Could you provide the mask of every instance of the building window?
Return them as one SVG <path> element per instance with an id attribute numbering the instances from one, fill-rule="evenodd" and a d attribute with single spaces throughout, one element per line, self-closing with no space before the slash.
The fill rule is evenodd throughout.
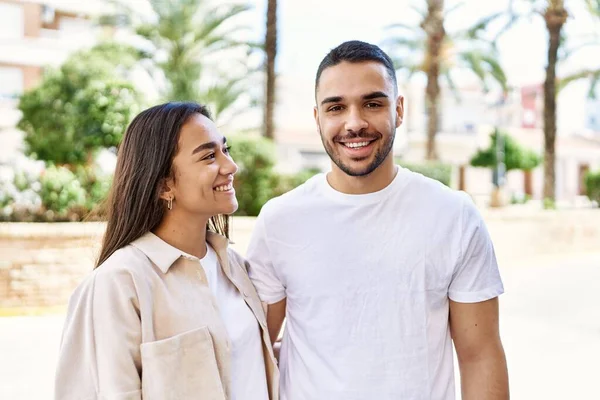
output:
<path id="1" fill-rule="evenodd" d="M 11 100 L 16 99 L 23 93 L 24 89 L 24 82 L 23 69 L 16 67 L 6 67 L 0 66 L 0 100 Z"/>
<path id="2" fill-rule="evenodd" d="M 11 3 L 4 3 L 0 2 L 0 38 L 5 39 L 16 39 L 24 37 L 24 10 L 22 5 Z"/>

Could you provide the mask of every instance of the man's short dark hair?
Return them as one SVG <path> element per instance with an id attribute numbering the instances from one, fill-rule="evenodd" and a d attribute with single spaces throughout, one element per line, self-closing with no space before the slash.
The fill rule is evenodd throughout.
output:
<path id="1" fill-rule="evenodd" d="M 345 61 L 352 63 L 356 63 L 370 61 L 378 62 L 386 68 L 395 88 L 397 87 L 397 81 L 393 63 L 389 56 L 382 50 L 378 46 L 360 41 L 354 40 L 345 42 L 330 51 L 322 60 L 318 68 L 315 81 L 315 92 L 318 87 L 319 81 L 322 73 L 325 69 L 339 64 Z"/>

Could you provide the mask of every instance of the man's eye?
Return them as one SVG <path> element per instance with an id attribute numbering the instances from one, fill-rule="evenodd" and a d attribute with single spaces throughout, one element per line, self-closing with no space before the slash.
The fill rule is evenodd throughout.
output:
<path id="1" fill-rule="evenodd" d="M 366 106 L 368 108 L 377 108 L 381 106 L 380 104 L 376 103 L 367 103 Z"/>
<path id="2" fill-rule="evenodd" d="M 327 111 L 330 112 L 340 111 L 342 108 L 342 106 L 337 105 L 335 106 L 330 107 Z"/>

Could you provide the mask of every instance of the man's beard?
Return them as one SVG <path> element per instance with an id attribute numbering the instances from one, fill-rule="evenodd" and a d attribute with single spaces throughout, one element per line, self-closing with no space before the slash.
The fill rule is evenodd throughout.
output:
<path id="1" fill-rule="evenodd" d="M 388 135 L 383 144 L 377 152 L 372 162 L 368 166 L 361 170 L 353 170 L 347 165 L 342 162 L 341 157 L 336 157 L 332 145 L 325 140 L 322 134 L 320 134 L 323 145 L 329 157 L 337 166 L 341 170 L 346 174 L 350 176 L 360 177 L 369 175 L 380 166 L 390 153 L 393 147 L 395 136 L 393 132 L 392 134 Z M 345 135 L 344 138 L 361 138 L 382 140 L 383 136 L 379 133 L 371 134 L 362 131 L 356 134 Z M 334 138 L 332 141 L 333 147 L 337 143 Z M 358 161 L 362 161 L 362 159 L 355 159 Z"/>

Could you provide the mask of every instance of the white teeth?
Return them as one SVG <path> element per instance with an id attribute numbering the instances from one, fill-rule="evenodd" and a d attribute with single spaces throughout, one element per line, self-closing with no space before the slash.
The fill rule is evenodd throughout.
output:
<path id="1" fill-rule="evenodd" d="M 218 192 L 228 191 L 233 189 L 233 185 L 231 184 L 227 184 L 229 185 L 224 185 L 216 187 L 214 190 Z"/>
<path id="2" fill-rule="evenodd" d="M 359 142 L 357 143 L 344 143 L 345 146 L 351 148 L 358 148 L 367 146 L 371 142 Z"/>

